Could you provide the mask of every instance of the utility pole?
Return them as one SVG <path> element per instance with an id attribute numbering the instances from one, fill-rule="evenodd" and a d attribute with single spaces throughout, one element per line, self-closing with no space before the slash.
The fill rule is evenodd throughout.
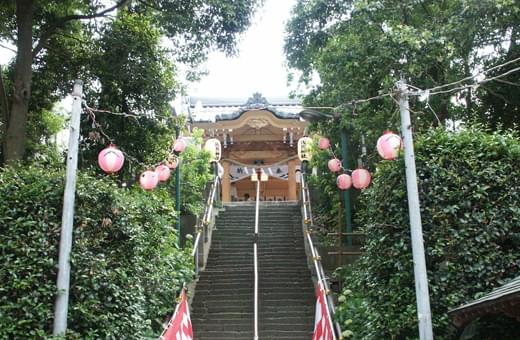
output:
<path id="1" fill-rule="evenodd" d="M 64 194 L 64 199 L 62 217 L 62 225 L 60 238 L 59 255 L 59 262 L 57 284 L 57 295 L 55 305 L 53 335 L 64 335 L 67 329 L 67 320 L 70 282 L 70 256 L 72 244 L 72 240 L 74 209 L 77 165 L 78 157 L 79 137 L 83 84 L 81 80 L 75 80 L 72 94 L 73 98 L 70 131 L 67 158 L 66 178 Z"/>
<path id="2" fill-rule="evenodd" d="M 403 137 L 406 174 L 407 195 L 408 201 L 412 248 L 414 268 L 414 274 L 417 304 L 417 311 L 419 323 L 419 334 L 421 340 L 433 340 L 432 326 L 429 294 L 422 229 L 416 170 L 411 123 L 409 109 L 407 85 L 402 80 L 397 83 L 397 87 L 399 92 L 399 101 L 401 120 L 401 130 Z"/>

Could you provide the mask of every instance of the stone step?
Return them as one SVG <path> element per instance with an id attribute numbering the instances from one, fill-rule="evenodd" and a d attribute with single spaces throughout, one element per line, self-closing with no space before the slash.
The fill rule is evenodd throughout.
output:
<path id="1" fill-rule="evenodd" d="M 307 273 L 300 275 L 271 276 L 259 277 L 259 283 L 261 287 L 274 287 L 277 285 L 284 286 L 282 285 L 300 286 L 298 285 L 313 286 L 310 284 L 311 276 Z M 232 278 L 223 277 L 221 278 L 214 278 L 210 277 L 204 280 L 200 280 L 197 284 L 197 288 L 205 289 L 209 289 L 209 287 L 220 287 L 229 286 L 252 287 L 254 283 L 254 276 L 252 275 L 248 277 Z"/>
<path id="2" fill-rule="evenodd" d="M 216 221 L 225 220 L 230 220 L 234 218 L 241 218 L 245 220 L 235 220 L 238 222 L 253 221 L 254 222 L 256 217 L 254 211 L 241 211 L 243 212 L 238 212 L 219 214 Z M 272 218 L 277 217 L 284 219 L 296 219 L 300 218 L 301 222 L 301 216 L 299 215 L 300 211 L 290 211 L 286 212 L 282 211 L 273 211 L 269 212 L 265 211 L 263 212 L 259 212 L 259 220 Z"/>
<path id="3" fill-rule="evenodd" d="M 262 280 L 266 280 L 270 277 L 275 276 L 278 278 L 283 278 L 289 280 L 293 278 L 301 278 L 310 277 L 307 267 L 291 268 L 281 268 L 273 267 L 271 268 L 260 268 L 259 271 L 259 279 Z M 246 275 L 220 274 L 217 276 L 211 275 L 211 279 L 224 279 L 228 278 L 232 281 L 244 279 L 247 277 L 252 279 L 254 276 L 252 272 L 249 276 Z M 231 272 L 233 268 L 225 268 L 221 267 L 213 269 L 217 272 L 223 272 L 218 269 L 231 269 L 229 270 L 223 270 L 226 272 Z M 209 273 L 205 273 L 204 276 L 199 277 L 199 282 L 208 278 Z M 311 281 L 309 281 L 309 285 L 312 285 Z"/>
<path id="4" fill-rule="evenodd" d="M 290 287 L 309 287 L 314 289 L 312 283 L 310 275 L 301 275 L 292 277 L 288 275 L 282 278 L 259 278 L 259 285 L 260 289 L 275 289 L 279 287 L 289 286 Z M 214 285 L 216 289 L 221 289 L 225 287 L 238 288 L 242 288 L 253 287 L 255 278 L 251 277 L 244 280 L 234 280 L 216 279 L 201 281 L 196 285 L 202 290 L 210 290 Z"/>
<path id="5" fill-rule="evenodd" d="M 248 340 L 252 339 L 254 335 L 251 326 L 251 331 L 240 332 L 227 329 L 227 330 L 223 331 L 219 330 L 213 331 L 212 330 L 197 332 L 196 327 L 194 327 L 194 339 L 201 340 L 228 340 L 233 339 Z"/>
<path id="6" fill-rule="evenodd" d="M 299 239 L 294 238 L 286 239 L 282 239 L 274 237 L 268 239 L 262 238 L 261 235 L 257 244 L 258 247 L 262 247 L 267 249 L 283 247 L 298 247 L 302 248 L 303 244 L 303 238 Z M 253 247 L 253 238 L 249 239 L 231 240 L 217 240 L 219 239 L 214 240 L 212 245 L 212 249 L 219 249 L 231 247 L 249 246 Z"/>
<path id="7" fill-rule="evenodd" d="M 287 264 L 287 265 L 298 264 L 306 265 L 306 257 L 301 257 L 301 255 L 294 254 L 294 256 L 279 256 L 266 253 L 259 252 L 258 253 L 258 260 L 260 263 Z M 237 266 L 249 265 L 253 264 L 254 260 L 254 256 L 248 257 L 241 257 L 229 256 L 231 257 L 223 256 L 219 256 L 207 261 L 210 265 L 214 264 L 218 265 L 223 264 L 234 264 Z"/>
<path id="8" fill-rule="evenodd" d="M 253 314 L 246 318 L 234 318 L 230 317 L 235 313 L 228 314 L 223 313 L 216 318 L 202 318 L 192 319 L 193 328 L 202 331 L 215 331 L 217 330 L 224 331 L 228 329 L 232 329 L 235 331 L 250 331 L 253 327 L 254 323 Z M 262 318 L 258 320 L 258 325 L 259 331 L 269 331 L 273 329 L 280 331 L 308 330 L 313 328 L 313 322 L 307 318 L 301 317 L 273 317 L 271 318 Z"/>
<path id="9" fill-rule="evenodd" d="M 312 298 L 314 295 L 314 288 L 306 286 L 289 285 L 284 287 L 278 287 L 275 289 L 268 288 L 264 286 L 259 289 L 259 296 L 275 296 L 282 295 L 288 297 L 295 296 L 310 295 Z M 211 296 L 216 298 L 217 297 L 221 297 L 226 298 L 230 295 L 245 295 L 254 293 L 253 287 L 242 287 L 237 287 L 213 288 L 207 289 L 197 289 L 197 294 L 201 297 Z"/>
<path id="10" fill-rule="evenodd" d="M 213 238 L 238 237 L 254 237 L 254 230 L 250 229 L 245 230 L 238 229 L 234 229 L 228 228 L 230 229 L 221 229 L 214 233 Z M 271 229 L 267 229 L 259 228 L 259 234 L 268 236 L 268 235 L 291 236 L 297 234 L 303 235 L 302 229 L 296 228 L 289 228 L 280 227 L 277 229 L 275 228 Z"/>
<path id="11" fill-rule="evenodd" d="M 199 303 L 191 306 L 193 311 L 202 315 L 214 313 L 253 313 L 254 306 L 246 304 L 222 305 L 210 303 Z M 295 315 L 299 315 L 303 313 L 310 315 L 314 313 L 314 304 L 310 305 L 296 306 L 283 306 L 278 304 L 274 305 L 262 304 L 260 307 L 260 313 L 269 315 L 270 314 L 276 315 L 280 314 L 291 313 Z"/>
<path id="12" fill-rule="evenodd" d="M 303 246 L 301 247 L 292 247 L 289 249 L 282 247 L 272 248 L 274 247 L 258 247 L 259 255 L 261 256 L 265 255 L 272 256 L 276 256 L 291 257 L 296 256 L 300 257 L 304 254 L 304 250 Z M 253 247 L 251 247 L 243 252 L 238 252 L 231 250 L 223 249 L 225 248 L 215 250 L 212 254 L 212 257 L 218 258 L 227 257 L 247 257 L 253 258 Z"/>

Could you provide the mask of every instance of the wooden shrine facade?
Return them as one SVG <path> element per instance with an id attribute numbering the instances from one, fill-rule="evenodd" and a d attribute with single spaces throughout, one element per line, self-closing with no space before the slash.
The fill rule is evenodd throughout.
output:
<path id="1" fill-rule="evenodd" d="M 203 129 L 205 138 L 218 138 L 222 144 L 222 155 L 221 164 L 224 170 L 222 181 L 222 201 L 227 202 L 252 200 L 256 198 L 256 190 L 255 183 L 251 181 L 251 174 L 256 171 L 262 171 L 268 175 L 268 181 L 261 184 L 260 199 L 268 201 L 276 201 L 297 200 L 298 194 L 300 161 L 297 156 L 297 140 L 303 136 L 307 123 L 299 118 L 298 113 L 301 109 L 298 103 L 290 102 L 271 104 L 264 97 L 257 93 L 244 104 L 236 106 L 229 104 L 211 104 L 205 103 L 197 105 L 199 110 L 206 110 L 214 113 L 223 112 L 215 116 L 215 121 L 197 119 L 190 125 Z"/>

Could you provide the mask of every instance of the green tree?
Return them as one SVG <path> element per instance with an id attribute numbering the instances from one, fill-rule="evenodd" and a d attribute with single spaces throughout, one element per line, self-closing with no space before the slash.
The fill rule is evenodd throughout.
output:
<path id="1" fill-rule="evenodd" d="M 205 58 L 208 51 L 215 48 L 231 53 L 235 52 L 235 39 L 249 24 L 252 13 L 261 1 L 226 1 L 192 2 L 181 0 L 134 1 L 126 0 L 113 1 L 106 5 L 106 1 L 91 1 L 69 0 L 58 3 L 53 1 L 11 0 L 0 3 L 0 14 L 5 19 L 0 26 L 0 39 L 16 45 L 17 52 L 11 75 L 12 91 L 6 95 L 8 104 L 3 101 L 2 109 L 4 118 L 3 155 L 4 161 L 18 160 L 25 156 L 27 141 L 27 124 L 29 120 L 29 112 L 36 117 L 40 110 L 31 110 L 31 104 L 37 93 L 40 101 L 70 90 L 70 78 L 78 78 L 94 81 L 91 85 L 95 86 L 96 73 L 87 67 L 92 52 L 91 43 L 101 38 L 121 11 L 126 10 L 145 19 L 146 27 L 152 27 L 173 42 L 174 59 L 195 65 Z M 45 71 L 55 76 L 52 81 L 38 77 L 46 87 L 37 86 L 35 75 Z M 134 68 L 124 70 L 128 76 L 133 74 Z M 63 81 L 55 81 L 59 77 Z"/>
<path id="2" fill-rule="evenodd" d="M 171 142 L 174 131 L 174 119 L 171 115 L 169 104 L 173 97 L 176 86 L 174 79 L 174 65 L 167 58 L 164 48 L 160 46 L 161 35 L 158 29 L 152 25 L 151 20 L 143 14 L 123 12 L 101 30 L 101 39 L 94 42 L 93 52 L 87 66 L 92 77 L 86 90 L 86 99 L 88 104 L 119 115 L 102 112 L 98 113 L 94 112 L 82 125 L 82 167 L 88 167 L 96 163 L 97 153 L 109 143 L 115 143 L 131 157 L 128 161 L 133 162 L 132 167 L 126 165 L 119 175 L 120 180 L 133 180 L 143 168 L 142 164 L 156 164 L 165 158 L 170 150 Z"/>
<path id="3" fill-rule="evenodd" d="M 357 0 L 341 1 L 303 0 L 298 2 L 288 23 L 285 49 L 289 66 L 302 72 L 301 81 L 309 81 L 313 74 L 318 74 L 321 82 L 306 99 L 306 103 L 335 106 L 357 99 L 380 95 L 380 90 L 389 91 L 403 74 L 415 87 L 428 88 L 443 84 L 469 76 L 476 69 L 493 66 L 518 57 L 519 27 L 519 12 L 518 0 L 488 0 L 476 2 L 463 0 L 437 1 L 403 1 L 389 0 L 367 1 Z M 510 103 L 516 103 L 510 84 L 500 83 L 505 93 L 484 89 L 476 93 L 468 90 L 458 95 L 459 103 L 452 101 L 450 95 L 440 95 L 430 98 L 430 103 L 442 124 L 447 119 L 456 119 L 474 116 L 481 106 L 480 98 L 486 95 L 493 96 L 507 102 L 509 112 L 516 110 Z M 391 99 L 368 104 L 358 108 L 365 116 L 371 116 L 363 126 L 386 128 L 388 114 L 393 104 Z M 437 124 L 436 118 L 430 113 L 420 118 L 427 121 L 421 125 Z M 504 109 L 499 111 L 484 107 L 482 114 L 506 114 Z M 513 83 L 519 78 L 517 72 L 508 82 Z"/>

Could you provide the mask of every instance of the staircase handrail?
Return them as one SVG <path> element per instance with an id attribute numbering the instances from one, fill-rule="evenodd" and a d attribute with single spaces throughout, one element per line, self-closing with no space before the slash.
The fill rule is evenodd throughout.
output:
<path id="1" fill-rule="evenodd" d="M 258 255 L 257 244 L 258 240 L 259 228 L 259 206 L 260 202 L 259 198 L 260 194 L 260 176 L 258 176 L 256 183 L 257 184 L 256 193 L 255 218 L 255 228 L 253 248 L 254 252 L 254 340 L 258 340 L 258 280 Z"/>
<path id="2" fill-rule="evenodd" d="M 216 195 L 217 189 L 219 185 L 219 177 L 215 176 L 211 186 L 209 194 L 207 198 L 204 212 L 201 219 L 197 225 L 196 230 L 196 237 L 191 255 L 194 259 L 195 263 L 195 268 L 196 274 L 198 274 L 199 268 L 199 244 L 205 228 L 211 224 L 211 220 L 214 218 L 213 213 L 213 209 L 216 199 Z"/>
<path id="3" fill-rule="evenodd" d="M 304 218 L 305 232 L 305 238 L 311 251 L 312 259 L 315 269 L 318 282 L 319 285 L 323 286 L 324 291 L 326 296 L 325 303 L 329 317 L 330 326 L 333 331 L 333 339 L 342 339 L 342 333 L 341 328 L 338 322 L 333 320 L 336 311 L 332 296 L 330 294 L 331 291 L 321 262 L 321 258 L 316 247 L 315 247 L 311 236 L 314 223 L 310 198 L 309 190 L 305 180 L 305 174 L 301 172 L 301 193 Z"/>

